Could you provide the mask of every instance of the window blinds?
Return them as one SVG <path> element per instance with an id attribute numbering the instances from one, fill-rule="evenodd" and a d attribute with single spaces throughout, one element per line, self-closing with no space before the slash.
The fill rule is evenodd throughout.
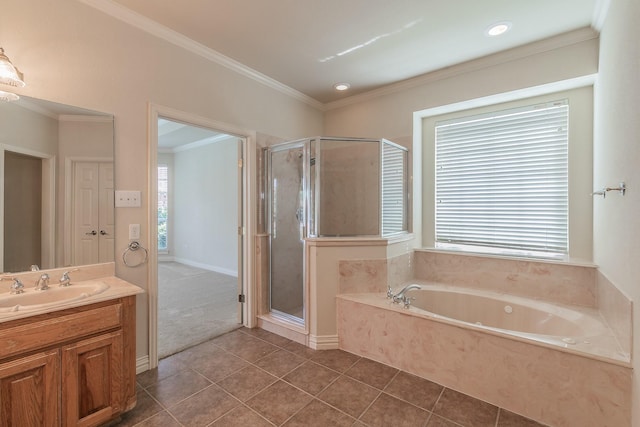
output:
<path id="1" fill-rule="evenodd" d="M 400 232 L 407 231 L 407 203 L 406 199 L 407 187 L 406 171 L 407 167 L 407 151 L 383 141 L 382 146 L 382 235 L 386 236 Z"/>
<path id="2" fill-rule="evenodd" d="M 568 248 L 568 101 L 563 101 L 497 112 L 491 114 L 467 117 L 436 123 L 436 241 L 456 244 L 567 254 Z"/>

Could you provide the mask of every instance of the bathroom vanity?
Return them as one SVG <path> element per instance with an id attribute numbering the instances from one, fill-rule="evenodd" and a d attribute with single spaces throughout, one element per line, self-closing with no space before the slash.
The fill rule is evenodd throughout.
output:
<path id="1" fill-rule="evenodd" d="M 111 276 L 76 282 L 78 287 L 100 284 L 102 291 L 94 295 L 85 294 L 64 300 L 16 307 L 5 302 L 10 296 L 0 293 L 0 417 L 2 425 L 15 426 L 97 426 L 115 418 L 136 405 L 135 376 L 135 320 L 136 294 L 143 292 L 140 288 Z M 57 285 L 53 283 L 51 296 L 55 298 Z M 45 290 L 37 295 L 47 295 Z"/>

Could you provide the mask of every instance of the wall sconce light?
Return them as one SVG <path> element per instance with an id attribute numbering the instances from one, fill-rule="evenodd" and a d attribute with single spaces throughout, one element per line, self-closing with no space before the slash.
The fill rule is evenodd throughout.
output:
<path id="1" fill-rule="evenodd" d="M 4 53 L 4 49 L 0 46 L 0 83 L 15 87 L 24 87 L 25 83 L 23 80 L 23 74 L 15 67 Z M 18 95 L 11 92 L 0 90 L 0 100 L 5 101 L 14 101 L 19 99 Z"/>

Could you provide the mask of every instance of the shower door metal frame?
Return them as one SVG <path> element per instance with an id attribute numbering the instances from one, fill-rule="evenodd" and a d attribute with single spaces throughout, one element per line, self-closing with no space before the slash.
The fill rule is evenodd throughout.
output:
<path id="1" fill-rule="evenodd" d="M 276 316 L 292 322 L 300 324 L 306 327 L 307 323 L 308 306 L 308 293 L 307 264 L 306 260 L 307 252 L 307 247 L 306 240 L 309 236 L 310 204 L 309 184 L 310 180 L 310 138 L 291 141 L 270 146 L 265 149 L 266 157 L 267 186 L 266 191 L 266 207 L 267 221 L 265 221 L 269 235 L 269 312 Z M 272 273 L 273 251 L 272 240 L 274 233 L 273 216 L 273 202 L 274 198 L 273 189 L 273 177 L 272 153 L 276 153 L 282 151 L 287 151 L 296 148 L 302 148 L 303 157 L 302 162 L 303 167 L 301 180 L 302 188 L 302 212 L 301 231 L 302 249 L 301 253 L 302 263 L 302 289 L 303 309 L 302 318 L 272 308 L 272 283 L 273 277 Z"/>

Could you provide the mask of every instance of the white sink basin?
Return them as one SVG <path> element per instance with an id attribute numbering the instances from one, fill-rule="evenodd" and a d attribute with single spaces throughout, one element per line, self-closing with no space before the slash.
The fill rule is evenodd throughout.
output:
<path id="1" fill-rule="evenodd" d="M 108 289 L 109 285 L 100 281 L 94 281 L 78 284 L 73 284 L 66 287 L 62 287 L 55 285 L 46 290 L 25 289 L 24 293 L 18 294 L 0 294 L 0 312 L 9 312 L 33 310 L 59 305 L 88 298 L 92 296 L 100 294 Z"/>

